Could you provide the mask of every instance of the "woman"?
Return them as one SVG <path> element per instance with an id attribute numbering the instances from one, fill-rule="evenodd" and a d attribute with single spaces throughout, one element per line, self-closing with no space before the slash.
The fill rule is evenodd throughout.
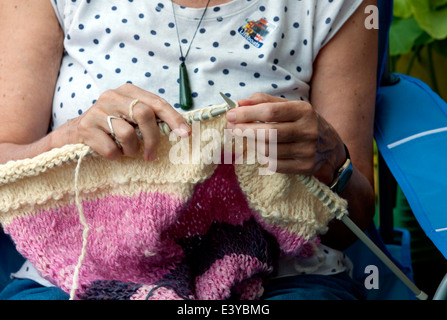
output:
<path id="1" fill-rule="evenodd" d="M 339 195 L 348 200 L 350 216 L 363 229 L 371 222 L 374 211 L 373 169 L 372 157 L 374 104 L 376 88 L 377 32 L 364 28 L 365 8 L 376 1 L 313 1 L 215 0 L 142 2 L 48 1 L 2 1 L 0 9 L 0 35 L 2 42 L 0 53 L 0 163 L 31 157 L 65 144 L 84 143 L 106 158 L 114 160 L 122 156 L 136 156 L 138 149 L 138 138 L 131 121 L 107 121 L 108 115 L 119 115 L 138 123 L 143 139 L 145 160 L 152 161 L 157 157 L 158 130 L 157 118 L 163 120 L 180 136 L 187 136 L 192 131 L 181 116 L 182 107 L 198 108 L 219 103 L 217 92 L 222 91 L 238 101 L 241 108 L 227 113 L 228 129 L 278 129 L 277 172 L 313 175 L 326 185 L 332 185 L 350 153 L 354 171 Z M 316 262 L 312 273 L 324 276 L 346 274 L 348 262 L 336 267 L 341 255 L 339 251 L 353 242 L 354 236 L 335 221 L 322 241 L 333 260 L 328 258 L 325 265 Z M 191 88 L 192 99 L 179 103 L 179 83 Z M 299 297 L 283 295 L 280 277 L 278 287 L 265 296 Z M 181 72 L 188 71 L 189 86 L 184 73 L 179 79 L 179 64 Z"/>

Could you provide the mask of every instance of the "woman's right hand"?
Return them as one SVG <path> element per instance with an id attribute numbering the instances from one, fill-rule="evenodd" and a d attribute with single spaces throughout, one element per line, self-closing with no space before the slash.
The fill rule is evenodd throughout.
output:
<path id="1" fill-rule="evenodd" d="M 130 84 L 126 84 L 114 90 L 108 90 L 99 97 L 95 104 L 80 116 L 69 121 L 63 126 L 68 132 L 69 143 L 82 143 L 89 146 L 100 155 L 111 160 L 116 159 L 123 155 L 128 156 L 135 156 L 139 150 L 140 144 L 135 128 L 137 125 L 141 133 L 144 150 L 143 155 L 148 162 L 156 159 L 156 151 L 160 138 L 160 133 L 157 121 L 159 119 L 167 123 L 174 133 L 181 137 L 186 137 L 192 131 L 182 116 L 169 104 L 163 99 L 156 95 Z M 108 116 L 118 117 L 110 120 L 114 133 L 112 134 L 108 121 Z M 132 104 L 137 98 L 138 102 L 132 106 Z"/>

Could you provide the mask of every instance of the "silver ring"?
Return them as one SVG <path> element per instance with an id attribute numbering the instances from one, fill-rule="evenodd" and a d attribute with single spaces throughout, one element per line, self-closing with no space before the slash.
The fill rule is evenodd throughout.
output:
<path id="1" fill-rule="evenodd" d="M 113 116 L 109 116 L 111 115 L 107 116 L 107 121 L 110 131 L 110 133 L 113 138 L 115 137 L 115 133 L 113 128 L 111 120 L 116 119 L 121 119 L 121 118 Z"/>
<path id="2" fill-rule="evenodd" d="M 110 134 L 112 138 L 119 148 L 122 149 L 122 146 L 120 142 L 116 139 L 115 138 L 115 133 L 112 125 L 112 121 L 110 121 L 114 119 L 123 120 L 122 118 L 114 116 L 107 116 L 107 122 L 110 130 Z"/>
<path id="3" fill-rule="evenodd" d="M 130 120 L 134 123 L 136 123 L 136 122 L 133 117 L 133 109 L 136 104 L 139 103 L 139 99 L 134 99 L 136 100 L 133 100 L 129 106 L 129 116 Z"/>

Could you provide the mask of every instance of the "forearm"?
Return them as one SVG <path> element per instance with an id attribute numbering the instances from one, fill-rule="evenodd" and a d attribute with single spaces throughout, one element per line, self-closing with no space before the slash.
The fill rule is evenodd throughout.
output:
<path id="1" fill-rule="evenodd" d="M 375 198 L 373 165 L 373 148 L 372 133 L 368 134 L 363 133 L 364 137 L 363 146 L 348 138 L 354 135 L 353 134 L 343 139 L 332 130 L 332 135 L 331 130 L 327 130 L 327 137 L 323 137 L 319 140 L 323 151 L 322 164 L 314 175 L 317 178 L 323 183 L 330 186 L 334 181 L 334 173 L 338 171 L 346 161 L 347 155 L 345 149 L 345 144 L 351 156 L 351 163 L 353 166 L 353 172 L 346 185 L 339 195 L 348 202 L 349 217 L 362 229 L 366 229 L 371 222 L 375 212 Z M 356 238 L 352 232 L 345 227 L 342 222 L 335 220 L 329 225 L 329 232 L 323 237 L 323 241 L 330 246 L 339 249 L 344 249 L 354 242 Z M 360 134 L 361 130 L 355 130 Z"/>
<path id="2" fill-rule="evenodd" d="M 354 166 L 354 170 L 350 180 L 345 189 L 339 195 L 348 201 L 349 218 L 362 230 L 366 229 L 373 219 L 375 211 L 375 197 L 374 188 L 366 177 L 358 170 Z M 357 240 L 356 236 L 339 220 L 335 219 L 329 224 L 329 230 L 326 234 L 322 236 L 322 242 L 333 248 L 343 250 Z"/>
<path id="3" fill-rule="evenodd" d="M 346 188 L 339 195 L 348 201 L 348 209 L 350 217 L 360 228 L 365 229 L 371 221 L 375 211 L 373 155 L 374 113 L 375 106 L 378 34 L 376 30 L 367 30 L 364 26 L 365 13 L 364 6 L 377 4 L 375 0 L 366 0 L 358 10 L 333 39 L 320 53 L 315 64 L 312 86 L 311 102 L 317 111 L 335 130 L 340 138 L 334 148 L 333 164 L 332 169 L 337 169 L 343 164 L 345 157 L 343 150 L 344 143 L 347 147 L 351 156 L 354 172 Z M 330 224 L 329 233 L 322 238 L 328 245 L 343 249 L 357 238 L 338 221 Z"/>
<path id="4" fill-rule="evenodd" d="M 62 128 L 45 136 L 35 141 L 28 143 L 23 143 L 23 144 L 11 142 L 0 142 L 0 164 L 3 164 L 9 161 L 14 160 L 18 160 L 35 157 L 40 154 L 50 150 L 54 148 L 61 147 L 65 144 L 67 144 L 66 137 L 61 131 L 66 129 L 61 127 Z"/>
<path id="5" fill-rule="evenodd" d="M 64 35 L 55 14 L 50 1 L 35 1 L 18 0 L 0 2 L 0 38 L 2 42 L 0 49 L 0 164 L 8 161 L 33 157 L 63 143 L 56 134 L 46 135 L 52 112 L 52 102 L 61 59 L 63 55 L 63 45 Z"/>

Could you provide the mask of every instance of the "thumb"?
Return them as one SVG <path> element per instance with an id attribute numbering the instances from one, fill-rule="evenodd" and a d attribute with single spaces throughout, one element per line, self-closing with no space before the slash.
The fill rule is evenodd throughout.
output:
<path id="1" fill-rule="evenodd" d="M 238 100 L 239 107 L 240 106 L 247 106 L 260 104 L 264 103 L 275 102 L 284 102 L 289 100 L 280 97 L 276 97 L 268 94 L 262 93 L 255 93 L 251 95 L 246 99 L 242 99 Z"/>

